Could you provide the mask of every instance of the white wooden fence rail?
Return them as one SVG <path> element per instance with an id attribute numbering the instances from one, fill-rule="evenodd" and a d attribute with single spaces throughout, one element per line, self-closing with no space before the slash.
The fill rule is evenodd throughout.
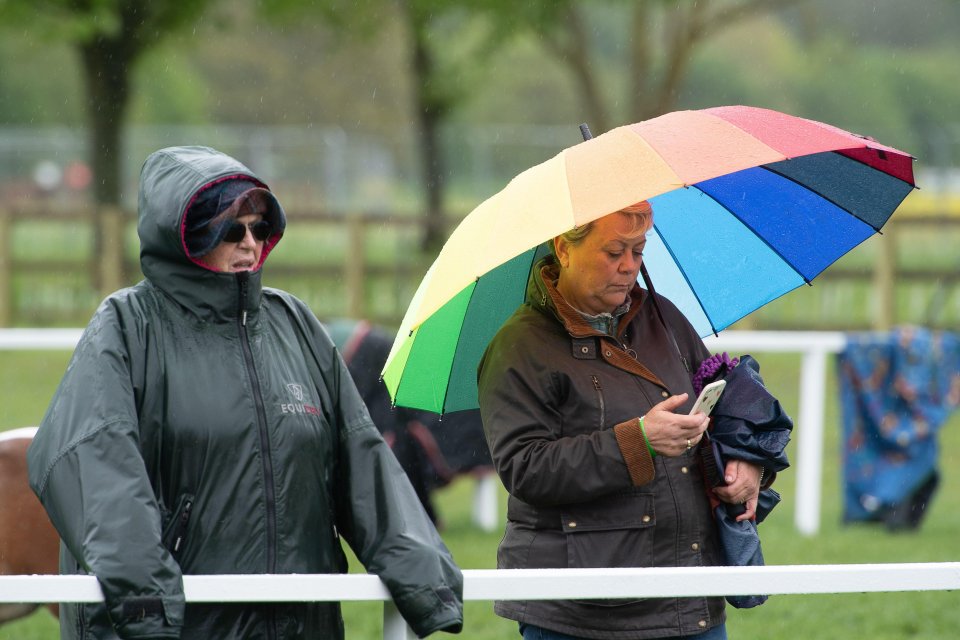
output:
<path id="1" fill-rule="evenodd" d="M 728 351 L 731 355 L 765 352 L 801 353 L 802 357 L 799 384 L 799 413 L 796 417 L 794 435 L 797 440 L 797 453 L 794 465 L 797 480 L 795 518 L 795 525 L 798 531 L 809 536 L 818 533 L 820 524 L 823 442 L 827 355 L 841 351 L 847 343 L 844 334 L 839 332 L 772 332 L 728 331 L 705 340 L 707 347 L 714 352 Z M 82 333 L 82 329 L 0 329 L 0 349 L 21 350 L 73 349 Z M 492 530 L 498 526 L 500 515 L 496 497 L 497 481 L 494 475 L 479 479 L 475 497 L 473 516 L 475 522 L 485 530 Z"/>
<path id="2" fill-rule="evenodd" d="M 464 600 L 491 600 L 711 596 L 763 594 L 805 594 L 960 590 L 960 562 L 930 563 L 675 568 L 595 569 L 464 570 Z M 185 598 L 189 602 L 269 602 L 384 601 L 383 640 L 411 640 L 416 637 L 397 612 L 383 583 L 373 575 L 296 575 L 184 575 Z M 102 594 L 96 579 L 90 576 L 0 576 L 0 603 L 102 602 Z M 470 621 L 466 620 L 467 638 Z"/>

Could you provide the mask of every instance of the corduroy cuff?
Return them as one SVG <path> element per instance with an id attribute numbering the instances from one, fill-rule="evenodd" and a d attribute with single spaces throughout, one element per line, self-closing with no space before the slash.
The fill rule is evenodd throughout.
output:
<path id="1" fill-rule="evenodd" d="M 637 419 L 632 419 L 614 426 L 615 436 L 634 486 L 644 485 L 653 480 L 655 473 L 653 461 Z"/>

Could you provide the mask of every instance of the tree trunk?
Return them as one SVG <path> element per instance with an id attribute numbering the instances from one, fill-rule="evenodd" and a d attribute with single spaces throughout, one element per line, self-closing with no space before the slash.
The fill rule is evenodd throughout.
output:
<path id="1" fill-rule="evenodd" d="M 631 23 L 630 58 L 628 66 L 629 77 L 628 84 L 630 93 L 628 102 L 630 119 L 634 122 L 638 122 L 650 117 L 652 110 L 647 88 L 650 82 L 652 72 L 651 41 L 650 7 L 649 3 L 636 3 L 632 6 Z"/>
<path id="2" fill-rule="evenodd" d="M 607 131 L 610 125 L 609 115 L 604 106 L 604 101 L 597 80 L 597 74 L 593 71 L 590 59 L 590 45 L 587 31 L 583 18 L 576 7 L 570 5 L 567 22 L 570 38 L 568 50 L 569 61 L 580 86 L 589 121 L 596 135 Z"/>
<path id="3" fill-rule="evenodd" d="M 424 223 L 420 249 L 427 253 L 434 253 L 441 247 L 445 239 L 443 199 L 445 176 L 445 162 L 440 135 L 440 128 L 446 112 L 446 107 L 443 99 L 435 88 L 435 66 L 426 35 L 426 27 L 418 18 L 414 10 L 408 4 L 406 7 L 411 37 L 415 108 L 419 137 L 417 146 L 419 153 L 423 178 L 425 205 Z"/>
<path id="4" fill-rule="evenodd" d="M 687 10 L 683 7 L 674 8 L 671 22 L 670 34 L 671 40 L 667 49 L 663 73 L 659 84 L 653 94 L 655 98 L 653 115 L 660 115 L 673 110 L 676 104 L 680 87 L 685 76 L 695 48 L 702 34 L 701 26 L 705 7 L 694 4 Z"/>
<path id="5" fill-rule="evenodd" d="M 424 227 L 421 248 L 427 252 L 432 252 L 442 246 L 445 239 L 443 200 L 445 179 L 444 170 L 445 163 L 440 135 L 441 115 L 435 110 L 423 104 L 423 100 L 418 100 L 419 149 L 424 181 L 425 210 Z"/>
<path id="6" fill-rule="evenodd" d="M 133 59 L 129 49 L 121 43 L 98 38 L 79 47 L 85 76 L 88 106 L 90 158 L 94 181 L 95 218 L 94 223 L 93 254 L 96 263 L 103 255 L 114 255 L 119 252 L 105 251 L 105 239 L 109 234 L 105 228 L 106 210 L 119 208 L 121 188 L 121 137 L 126 115 L 129 96 L 129 72 Z M 116 289 L 121 278 L 117 265 L 97 265 L 92 276 L 96 289 L 104 295 Z"/>
<path id="7" fill-rule="evenodd" d="M 564 60 L 571 72 L 579 93 L 585 113 L 584 119 L 596 136 L 608 130 L 610 120 L 599 85 L 598 78 L 591 65 L 589 40 L 583 18 L 575 6 L 567 5 L 565 12 L 565 19 L 560 22 L 565 27 L 557 34 L 550 32 L 543 34 L 543 41 L 560 59 Z"/>

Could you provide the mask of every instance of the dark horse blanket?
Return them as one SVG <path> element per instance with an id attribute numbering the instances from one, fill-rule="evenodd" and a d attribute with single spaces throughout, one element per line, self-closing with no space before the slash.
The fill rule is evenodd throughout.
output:
<path id="1" fill-rule="evenodd" d="M 380 376 L 393 342 L 393 335 L 364 321 L 337 320 L 324 323 L 342 355 L 373 420 L 389 444 L 408 476 L 431 519 L 437 524 L 438 517 L 430 496 L 433 490 L 448 483 L 458 474 L 492 470 L 492 463 L 484 435 L 478 410 L 460 411 L 443 415 L 393 406 L 388 391 Z"/>

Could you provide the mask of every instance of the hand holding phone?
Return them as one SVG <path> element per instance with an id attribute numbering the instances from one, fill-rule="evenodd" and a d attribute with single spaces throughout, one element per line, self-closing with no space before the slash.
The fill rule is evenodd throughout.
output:
<path id="1" fill-rule="evenodd" d="M 725 380 L 719 380 L 706 385 L 703 389 L 690 412 L 690 415 L 701 412 L 709 416 L 717 402 L 726 384 Z"/>

